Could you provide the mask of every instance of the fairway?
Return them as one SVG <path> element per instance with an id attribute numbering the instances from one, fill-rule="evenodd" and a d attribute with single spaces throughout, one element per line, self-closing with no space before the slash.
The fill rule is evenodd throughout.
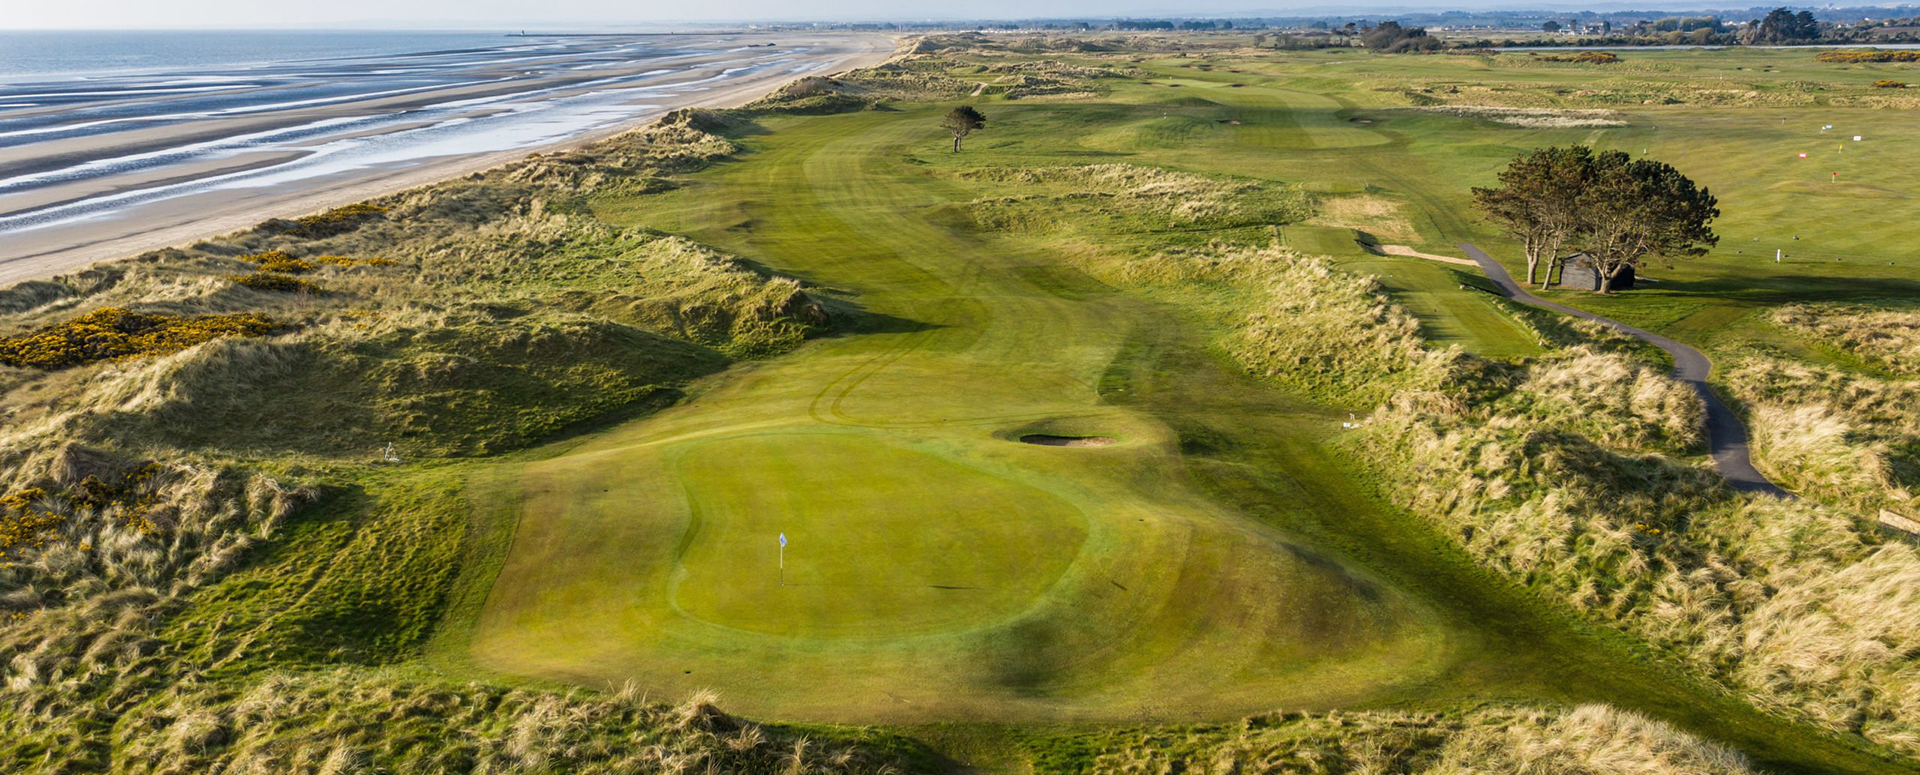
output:
<path id="1" fill-rule="evenodd" d="M 626 683 L 669 697 L 714 688 L 729 708 L 771 720 L 900 724 L 1219 720 L 1277 709 L 1448 707 L 1490 699 L 1614 704 L 1664 717 L 1774 761 L 1806 760 L 1831 746 L 1691 680 L 1670 664 L 1491 577 L 1425 522 L 1387 506 L 1334 442 L 1349 409 L 1292 396 L 1250 377 L 1221 350 L 1219 326 L 1195 312 L 1236 303 L 1203 283 L 1172 292 L 1109 287 L 1087 268 L 1105 255 L 1207 244 L 1223 234 L 1091 210 L 985 229 L 969 215 L 973 203 L 1039 201 L 1045 185 L 1010 185 L 993 171 L 1114 163 L 1296 184 L 1319 204 L 1311 220 L 1235 232 L 1330 256 L 1344 269 L 1372 275 L 1417 317 L 1428 340 L 1501 360 L 1541 353 L 1536 334 L 1473 284 L 1485 278 L 1451 265 L 1363 251 L 1357 237 L 1449 255 L 1456 240 L 1503 244 L 1464 209 L 1468 185 L 1484 182 L 1518 148 L 1557 142 L 1632 142 L 1640 130 L 1487 128 L 1484 121 L 1373 106 L 1343 83 L 1262 62 L 1231 76 L 1172 59 L 1146 62 L 1151 77 L 1093 102 L 987 102 L 992 124 L 959 155 L 945 152 L 936 104 L 827 116 L 763 116 L 737 135 L 746 152 L 659 193 L 593 200 L 594 215 L 614 223 L 684 235 L 801 279 L 841 317 L 841 333 L 702 382 L 680 405 L 491 470 L 471 493 L 482 509 L 519 515 L 511 546 L 455 662 L 493 673 L 597 687 Z M 1027 436 L 1100 437 L 1098 447 L 1022 443 Z M 1403 60 L 1377 57 L 1350 66 L 1392 69 Z M 1699 271 L 1727 271 L 1716 254 Z"/>

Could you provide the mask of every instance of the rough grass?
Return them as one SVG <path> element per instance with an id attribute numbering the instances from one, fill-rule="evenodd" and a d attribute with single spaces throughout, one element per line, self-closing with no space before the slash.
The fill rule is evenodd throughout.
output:
<path id="1" fill-rule="evenodd" d="M 1581 775 L 1593 773 L 1644 773 L 1648 775 L 1743 775 L 1756 772 L 1742 755 L 1640 716 L 1601 705 L 1586 705 L 1570 709 L 1489 708 L 1449 715 L 1382 712 L 1342 713 L 1323 715 L 1275 714 L 1250 718 L 1235 726 L 1114 734 L 1088 754 L 1084 772 L 1106 775 L 1188 772 L 1325 773 L 1329 775 L 1359 775 L 1366 773 Z"/>
<path id="2" fill-rule="evenodd" d="M 1752 354 L 1738 362 L 1728 381 L 1748 408 L 1753 427 L 1756 463 L 1795 491 L 1870 516 L 1885 507 L 1914 517 L 1916 491 L 1920 491 L 1920 385 L 1910 380 L 1890 379 Z"/>
<path id="3" fill-rule="evenodd" d="M 244 686 L 184 687 L 148 701 L 130 714 L 117 741 L 126 773 L 224 772 L 228 773 L 475 772 L 500 774 L 682 772 L 878 775 L 900 771 L 902 758 L 896 741 L 854 745 L 738 720 L 718 711 L 710 696 L 697 696 L 673 707 L 647 697 L 631 686 L 612 694 L 534 691 L 356 670 L 339 670 L 313 674 L 273 674 Z"/>
<path id="4" fill-rule="evenodd" d="M 1474 366 L 1470 357 L 1432 389 L 1400 391 L 1349 441 L 1356 453 L 1383 469 L 1393 499 L 1439 526 L 1484 564 L 1522 582 L 1558 595 L 1597 621 L 1610 623 L 1680 655 L 1700 671 L 1756 701 L 1906 751 L 1920 750 L 1920 706 L 1903 699 L 1920 675 L 1920 621 L 1906 602 L 1920 590 L 1920 560 L 1907 545 L 1887 542 L 1852 516 L 1811 503 L 1735 496 L 1710 472 L 1667 457 L 1699 446 L 1699 403 L 1684 387 L 1625 357 L 1574 347 L 1514 368 Z M 1762 423 L 1758 434 L 1765 450 L 1772 427 Z"/>
<path id="5" fill-rule="evenodd" d="M 971 215 L 981 228 L 1045 231 L 1067 228 L 1113 232 L 1145 232 L 1175 230 L 1219 230 L 1294 222 L 1312 215 L 1312 197 L 1296 187 L 1257 179 L 1220 177 L 1125 164 L 1100 165 L 1040 168 L 976 168 L 959 173 L 965 179 L 1021 188 L 1034 193 L 978 200 L 970 205 Z"/>
<path id="6" fill-rule="evenodd" d="M 171 250 L 17 290 L 0 325 L 24 325 L 94 311 L 0 343 L 0 364 L 46 368 L 95 366 L 73 379 L 0 381 L 23 409 L 0 418 L 0 437 L 29 438 L 361 457 L 391 442 L 410 454 L 475 454 L 521 446 L 577 422 L 663 396 L 732 360 L 782 352 L 829 325 L 825 309 L 794 282 L 678 238 L 606 227 L 569 204 L 588 192 L 654 186 L 657 174 L 690 168 L 733 151 L 734 144 L 699 128 L 721 122 L 707 114 L 681 113 L 656 126 L 564 155 L 541 156 L 485 174 L 412 191 L 299 227 L 276 222 L 185 250 Z M 263 336 L 278 333 L 254 345 L 217 344 L 180 352 L 223 335 Z M 134 315 L 115 305 L 156 310 Z M 126 361 L 174 354 L 147 364 Z"/>
<path id="7" fill-rule="evenodd" d="M 1910 376 L 1920 376 L 1920 310 L 1837 304 L 1820 305 L 1794 304 L 1775 309 L 1769 314 L 1773 323 L 1854 355 L 1889 371 Z"/>

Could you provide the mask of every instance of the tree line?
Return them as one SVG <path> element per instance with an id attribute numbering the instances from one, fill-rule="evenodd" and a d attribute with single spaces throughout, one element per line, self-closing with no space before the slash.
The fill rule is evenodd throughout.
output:
<path id="1" fill-rule="evenodd" d="M 1598 151 L 1579 145 L 1538 149 L 1521 155 L 1499 174 L 1497 186 L 1472 189 L 1476 208 L 1524 247 L 1528 283 L 1550 288 L 1566 254 L 1576 254 L 1599 275 L 1601 293 L 1611 292 L 1614 282 L 1630 268 L 1638 269 L 1648 260 L 1699 256 L 1719 241 L 1710 224 L 1720 213 L 1715 196 L 1668 164 L 1615 151 Z"/>

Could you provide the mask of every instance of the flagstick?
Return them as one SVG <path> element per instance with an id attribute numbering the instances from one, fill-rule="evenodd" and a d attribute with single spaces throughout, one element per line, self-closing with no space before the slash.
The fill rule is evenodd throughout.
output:
<path id="1" fill-rule="evenodd" d="M 783 540 L 779 553 L 779 579 L 780 577 L 779 585 L 783 587 L 784 585 L 784 542 Z"/>

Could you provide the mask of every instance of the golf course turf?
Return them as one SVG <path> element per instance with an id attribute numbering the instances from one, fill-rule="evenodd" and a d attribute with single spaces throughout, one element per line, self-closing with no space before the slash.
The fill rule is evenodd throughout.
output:
<path id="1" fill-rule="evenodd" d="M 882 724 L 1205 721 L 1279 708 L 1442 707 L 1488 700 L 1601 701 L 1664 718 L 1788 771 L 1883 771 L 1893 765 L 1834 737 L 1759 713 L 1615 632 L 1602 632 L 1479 568 L 1419 520 L 1390 508 L 1331 443 L 1349 408 L 1289 395 L 1246 375 L 1217 351 L 1218 332 L 1177 304 L 1101 284 L 1061 257 L 1100 239 L 1084 231 L 980 230 L 955 208 L 1008 190 L 957 173 L 974 168 L 1124 162 L 1294 182 L 1329 199 L 1377 197 L 1410 232 L 1395 238 L 1438 253 L 1451 240 L 1501 244 L 1464 213 L 1465 195 L 1517 147 L 1614 138 L 1591 129 L 1487 131 L 1471 119 L 1368 108 L 1365 123 L 1344 88 L 1306 77 L 1193 74 L 1157 61 L 1151 81 L 1089 103 L 984 103 L 990 126 L 959 155 L 944 153 L 936 104 L 832 116 L 770 117 L 737 134 L 749 151 L 664 193 L 593 202 L 600 218 L 687 236 L 800 278 L 840 304 L 844 333 L 707 381 L 682 405 L 527 458 L 502 460 L 471 493 L 483 510 L 516 515 L 510 546 L 458 653 L 439 658 L 502 674 L 604 687 L 630 679 L 663 696 L 714 688 L 729 709 L 771 720 Z M 1285 244 L 1373 274 L 1419 317 L 1429 338 L 1496 358 L 1530 354 L 1534 338 L 1456 268 L 1359 250 L 1351 224 L 1324 216 L 1277 230 Z M 1028 437 L 1111 439 L 1106 446 L 1020 443 Z"/>

